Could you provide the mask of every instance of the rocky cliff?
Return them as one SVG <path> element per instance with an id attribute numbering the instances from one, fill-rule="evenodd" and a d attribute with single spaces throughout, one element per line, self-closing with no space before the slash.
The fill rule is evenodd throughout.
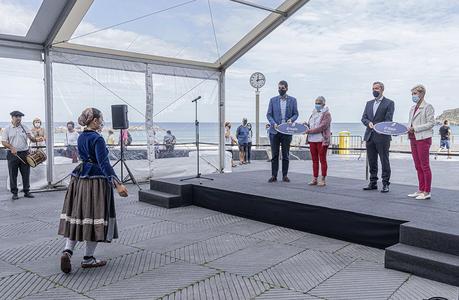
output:
<path id="1" fill-rule="evenodd" d="M 444 120 L 448 120 L 451 126 L 452 125 L 459 125 L 459 108 L 457 108 L 455 109 L 445 110 L 441 115 L 437 116 L 436 121 L 439 123 L 443 123 Z"/>

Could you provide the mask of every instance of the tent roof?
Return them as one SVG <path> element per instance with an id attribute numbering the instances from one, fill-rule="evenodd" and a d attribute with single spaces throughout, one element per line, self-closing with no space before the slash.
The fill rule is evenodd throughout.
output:
<path id="1" fill-rule="evenodd" d="M 35 18 L 25 36 L 0 34 L 0 57 L 10 57 L 26 59 L 37 59 L 36 50 L 42 50 L 46 47 L 51 47 L 61 52 L 91 56 L 101 56 L 114 59 L 167 64 L 211 70 L 219 70 L 226 69 L 300 8 L 310 0 L 285 0 L 277 7 L 272 8 L 270 12 L 263 11 L 264 15 L 260 22 L 253 27 L 247 32 L 243 32 L 241 37 L 232 44 L 226 44 L 224 53 L 220 53 L 214 61 L 209 61 L 174 57 L 174 53 L 159 55 L 126 50 L 100 46 L 89 43 L 79 44 L 73 42 L 72 38 L 92 6 L 96 4 L 94 0 L 43 0 Z M 246 9 L 261 10 L 249 6 L 256 5 L 252 2 L 240 0 L 234 1 L 227 0 L 233 5 L 239 5 Z M 18 52 L 12 48 L 19 48 L 23 50 Z M 269 0 L 274 3 L 280 0 Z M 218 53 L 218 41 L 217 48 Z"/>

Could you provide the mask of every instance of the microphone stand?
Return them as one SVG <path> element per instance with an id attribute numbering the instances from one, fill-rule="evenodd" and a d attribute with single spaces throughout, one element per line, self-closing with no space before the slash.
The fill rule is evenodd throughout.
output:
<path id="1" fill-rule="evenodd" d="M 214 179 L 207 177 L 203 177 L 201 173 L 200 172 L 200 157 L 199 153 L 200 153 L 199 149 L 200 149 L 199 135 L 199 131 L 198 110 L 198 100 L 202 98 L 200 96 L 191 101 L 195 103 L 195 130 L 196 136 L 195 140 L 197 151 L 197 172 L 196 176 L 191 177 L 182 179 L 179 181 L 185 181 L 195 179 L 204 179 L 208 180 L 213 181 Z"/>

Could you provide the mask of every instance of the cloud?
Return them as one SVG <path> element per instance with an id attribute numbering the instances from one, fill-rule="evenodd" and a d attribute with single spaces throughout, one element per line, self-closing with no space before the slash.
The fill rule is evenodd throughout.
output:
<path id="1" fill-rule="evenodd" d="M 316 1 L 312 0 L 294 15 L 245 55 L 227 71 L 226 95 L 227 103 L 226 113 L 228 120 L 239 120 L 244 116 L 254 119 L 254 91 L 247 82 L 251 72 L 260 71 L 266 75 L 267 82 L 261 91 L 262 119 L 270 97 L 277 93 L 277 83 L 281 78 L 290 82 L 289 93 L 297 97 L 300 107 L 300 119 L 305 119 L 310 112 L 313 100 L 320 94 L 326 97 L 336 122 L 358 122 L 365 102 L 371 98 L 371 82 L 380 80 L 386 83 L 386 96 L 396 101 L 396 120 L 405 121 L 411 104 L 409 91 L 416 83 L 423 83 L 427 88 L 427 99 L 434 104 L 438 114 L 443 110 L 457 106 L 455 87 L 459 79 L 459 61 L 455 59 L 459 49 L 459 40 L 453 38 L 459 34 L 459 2 L 451 0 L 438 1 L 346 0 Z M 80 43 L 131 51 L 212 61 L 217 58 L 206 0 L 176 11 L 124 27 L 114 28 L 73 41 Z M 212 2 L 218 39 L 221 51 L 231 46 L 265 16 L 256 9 L 221 0 Z M 83 98 L 111 97 L 76 70 L 59 72 L 59 79 L 68 83 L 60 86 L 61 97 L 68 97 L 74 101 Z M 143 108 L 142 79 L 113 72 L 106 73 L 100 72 L 96 75 L 103 79 L 125 97 L 134 101 L 139 108 Z M 159 108 L 163 107 L 194 86 L 199 81 L 157 75 L 154 80 Z M 215 82 L 210 81 L 196 89 L 190 96 L 201 94 L 210 99 L 209 108 L 203 108 L 202 116 L 217 120 Z M 187 96 L 162 116 L 167 119 L 180 120 L 188 119 L 191 110 L 186 104 Z M 102 27 L 100 23 L 84 21 L 79 27 L 77 34 L 93 31 Z M 3 8 L 0 12 L 0 26 L 12 25 L 3 18 Z M 260 4 L 276 7 L 279 1 L 267 2 L 259 0 Z M 27 99 L 30 92 L 18 91 Z M 103 14 L 95 17 L 105 18 Z"/>

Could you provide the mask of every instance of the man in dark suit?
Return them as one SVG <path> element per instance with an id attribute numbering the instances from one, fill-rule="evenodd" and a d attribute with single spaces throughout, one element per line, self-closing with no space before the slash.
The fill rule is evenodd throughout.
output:
<path id="1" fill-rule="evenodd" d="M 270 99 L 267 115 L 267 118 L 270 124 L 270 136 L 272 156 L 271 163 L 272 175 L 268 182 L 276 182 L 279 166 L 279 156 L 280 146 L 282 149 L 282 173 L 284 182 L 290 182 L 288 177 L 289 157 L 289 152 L 292 136 L 275 131 L 278 126 L 283 123 L 294 123 L 298 117 L 297 102 L 295 98 L 286 94 L 288 89 L 288 83 L 283 80 L 279 82 L 278 87 L 279 96 L 274 97 Z"/>
<path id="2" fill-rule="evenodd" d="M 373 85 L 373 95 L 375 99 L 368 101 L 362 116 L 361 122 L 367 127 L 364 138 L 366 142 L 367 155 L 370 171 L 370 181 L 368 185 L 362 189 L 367 190 L 377 190 L 378 172 L 378 154 L 381 161 L 382 169 L 382 177 L 383 187 L 380 192 L 387 193 L 389 190 L 391 171 L 389 157 L 389 151 L 391 139 L 391 136 L 380 134 L 374 131 L 374 125 L 381 122 L 392 121 L 395 109 L 393 101 L 383 96 L 384 88 L 384 84 L 381 82 L 375 82 Z"/>

